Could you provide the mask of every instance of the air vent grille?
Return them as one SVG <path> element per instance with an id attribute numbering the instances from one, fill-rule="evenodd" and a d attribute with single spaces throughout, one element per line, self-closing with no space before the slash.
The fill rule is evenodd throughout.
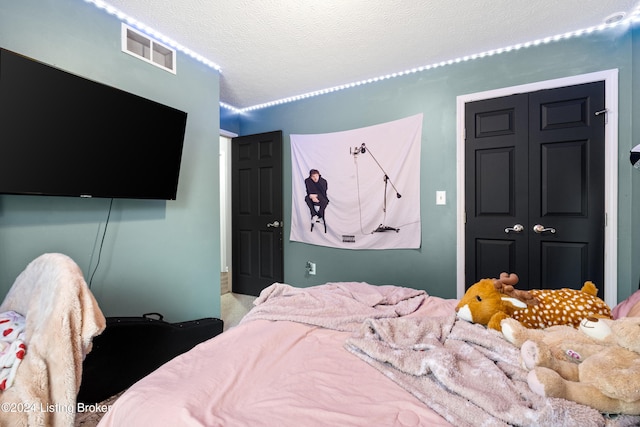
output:
<path id="1" fill-rule="evenodd" d="M 176 73 L 176 50 L 169 47 L 155 40 L 123 23 L 122 26 L 122 51 L 161 68 L 174 74 Z"/>

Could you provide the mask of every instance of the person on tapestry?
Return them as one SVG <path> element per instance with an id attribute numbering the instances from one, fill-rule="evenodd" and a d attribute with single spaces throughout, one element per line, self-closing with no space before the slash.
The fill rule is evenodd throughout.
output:
<path id="1" fill-rule="evenodd" d="M 328 184 L 326 180 L 320 176 L 320 172 L 316 169 L 311 169 L 309 173 L 309 177 L 305 179 L 306 193 L 305 202 L 309 208 L 312 222 L 317 222 L 321 219 L 324 218 L 325 210 L 329 202 L 327 195 Z M 316 205 L 318 209 L 316 212 Z"/>

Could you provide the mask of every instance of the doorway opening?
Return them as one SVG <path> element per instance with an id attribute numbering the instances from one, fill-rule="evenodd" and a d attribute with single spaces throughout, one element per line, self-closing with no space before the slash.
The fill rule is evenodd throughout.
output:
<path id="1" fill-rule="evenodd" d="M 231 215 L 231 139 L 238 135 L 225 131 L 221 130 L 219 140 L 220 202 L 220 252 L 221 260 L 220 287 L 221 295 L 232 292 L 232 287 L 231 268 L 232 264 Z"/>

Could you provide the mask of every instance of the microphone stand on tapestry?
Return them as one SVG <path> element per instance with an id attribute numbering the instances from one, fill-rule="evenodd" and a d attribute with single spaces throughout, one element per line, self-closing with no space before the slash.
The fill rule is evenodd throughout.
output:
<path id="1" fill-rule="evenodd" d="M 390 184 L 393 189 L 396 193 L 397 199 L 402 197 L 384 169 L 378 161 L 372 152 L 371 149 L 365 146 L 365 143 L 362 143 L 360 147 L 354 147 L 352 155 L 356 156 L 360 153 L 365 154 L 368 150 L 368 152 L 384 175 L 383 211 L 384 213 L 383 222 L 376 229 L 371 232 L 371 234 L 378 232 L 394 231 L 399 232 L 399 228 L 392 227 L 384 225 L 384 220 L 386 220 L 387 204 L 387 197 L 388 185 Z"/>

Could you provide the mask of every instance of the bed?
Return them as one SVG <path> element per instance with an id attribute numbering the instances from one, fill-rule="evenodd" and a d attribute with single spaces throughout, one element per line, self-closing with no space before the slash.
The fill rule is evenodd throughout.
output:
<path id="1" fill-rule="evenodd" d="M 167 363 L 128 389 L 109 409 L 100 422 L 99 427 L 143 425 L 166 426 L 496 426 L 516 425 L 611 426 L 633 425 L 637 418 L 604 416 L 593 409 L 561 399 L 547 399 L 532 393 L 526 383 L 526 372 L 519 365 L 519 351 L 494 331 L 455 318 L 455 301 L 428 295 L 423 291 L 394 286 L 376 286 L 358 282 L 345 282 L 302 288 L 276 283 L 264 290 L 240 324 Z"/>

